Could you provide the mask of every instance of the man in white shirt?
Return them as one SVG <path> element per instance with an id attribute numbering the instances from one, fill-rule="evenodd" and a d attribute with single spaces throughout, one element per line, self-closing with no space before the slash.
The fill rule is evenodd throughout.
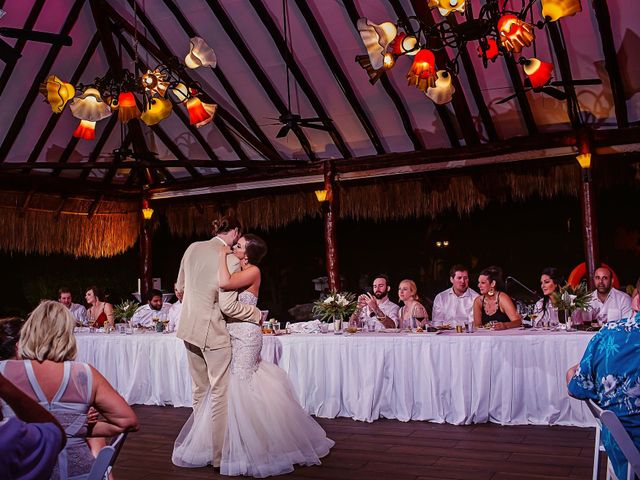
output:
<path id="1" fill-rule="evenodd" d="M 594 282 L 596 289 L 591 294 L 590 307 L 591 305 L 592 318 L 596 318 L 602 323 L 618 320 L 622 318 L 629 318 L 634 314 L 631 305 L 631 297 L 625 293 L 612 287 L 612 273 L 607 267 L 599 267 L 594 274 Z"/>
<path id="2" fill-rule="evenodd" d="M 172 332 L 176 330 L 178 326 L 180 318 L 180 314 L 182 309 L 182 304 L 183 292 L 179 291 L 174 284 L 174 291 L 177 301 L 173 304 L 172 304 L 168 314 L 169 323 L 168 326 L 168 331 Z"/>
<path id="3" fill-rule="evenodd" d="M 138 308 L 132 318 L 132 326 L 154 327 L 154 320 L 159 321 L 167 320 L 171 304 L 169 303 L 163 303 L 163 299 L 162 292 L 156 289 L 153 289 L 148 292 L 148 303 Z"/>
<path id="4" fill-rule="evenodd" d="M 375 277 L 373 282 L 372 289 L 373 293 L 366 293 L 358 297 L 358 306 L 352 317 L 362 322 L 376 321 L 376 331 L 385 328 L 397 328 L 398 318 L 399 306 L 389 300 L 388 295 L 390 288 L 388 276 L 381 274 Z"/>
<path id="5" fill-rule="evenodd" d="M 84 326 L 88 325 L 87 313 L 86 309 L 83 305 L 72 303 L 72 295 L 70 289 L 63 287 L 59 289 L 59 302 L 68 308 L 73 316 L 76 320 L 76 324 L 80 326 Z"/>
<path id="6" fill-rule="evenodd" d="M 479 294 L 469 287 L 469 280 L 468 269 L 462 265 L 454 265 L 450 270 L 450 280 L 452 287 L 438 294 L 435 298 L 432 313 L 432 319 L 434 326 L 446 324 L 450 324 L 454 321 L 459 321 L 464 320 L 465 323 L 473 322 L 473 304 L 474 300 Z"/>

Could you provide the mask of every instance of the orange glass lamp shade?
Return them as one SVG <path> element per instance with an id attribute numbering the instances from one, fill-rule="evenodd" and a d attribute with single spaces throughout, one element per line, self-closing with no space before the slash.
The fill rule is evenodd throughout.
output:
<path id="1" fill-rule="evenodd" d="M 185 59 L 185 65 L 191 69 L 195 69 L 202 66 L 209 66 L 213 68 L 217 66 L 217 58 L 215 53 L 211 47 L 209 47 L 205 40 L 199 37 L 194 37 L 190 39 L 190 50 Z"/>
<path id="2" fill-rule="evenodd" d="M 96 123 L 95 121 L 81 120 L 78 126 L 73 133 L 73 137 L 79 138 L 87 140 L 95 140 L 95 129 Z"/>
<path id="3" fill-rule="evenodd" d="M 572 16 L 581 11 L 582 9 L 580 0 L 541 0 L 542 8 L 542 17 L 551 21 L 556 21 L 561 18 L 568 16 Z"/>
<path id="4" fill-rule="evenodd" d="M 140 84 L 148 91 L 161 97 L 164 97 L 168 88 L 170 84 L 169 82 L 165 81 L 166 75 L 157 69 L 152 71 L 148 70 L 140 79 Z"/>
<path id="5" fill-rule="evenodd" d="M 142 205 L 142 210 L 141 210 L 144 220 L 151 220 L 151 219 L 153 215 L 154 211 L 150 206 L 148 200 L 144 199 Z"/>
<path id="6" fill-rule="evenodd" d="M 118 117 L 121 122 L 125 124 L 132 119 L 140 117 L 141 113 L 137 106 L 135 98 L 132 92 L 121 92 L 118 97 Z"/>
<path id="7" fill-rule="evenodd" d="M 145 124 L 151 126 L 156 124 L 170 116 L 173 108 L 171 101 L 163 98 L 153 98 L 150 102 L 150 107 L 144 112 L 142 114 L 140 118 Z"/>
<path id="8" fill-rule="evenodd" d="M 484 52 L 488 60 L 493 61 L 499 56 L 499 50 L 497 42 L 495 39 L 491 37 L 487 39 L 487 48 Z M 483 50 L 481 46 L 478 46 L 477 51 L 479 57 L 482 57 L 483 53 Z"/>
<path id="9" fill-rule="evenodd" d="M 453 76 L 445 70 L 439 70 L 437 73 L 437 79 L 434 87 L 429 87 L 425 93 L 425 95 L 435 103 L 440 105 L 450 102 L 455 91 L 452 80 L 453 80 Z"/>
<path id="10" fill-rule="evenodd" d="M 591 167 L 591 155 L 590 151 L 585 153 L 581 154 L 576 157 L 582 169 L 587 169 Z"/>
<path id="11" fill-rule="evenodd" d="M 212 121 L 218 105 L 212 104 L 205 104 L 197 97 L 190 97 L 186 103 L 186 107 L 189 113 L 190 124 L 199 128 L 206 125 Z"/>
<path id="12" fill-rule="evenodd" d="M 456 11 L 460 13 L 464 13 L 466 0 L 429 0 L 428 7 L 432 9 L 437 8 L 442 16 L 447 16 L 451 13 Z"/>
<path id="13" fill-rule="evenodd" d="M 528 59 L 524 65 L 524 72 L 528 77 L 532 87 L 535 89 L 545 86 L 551 79 L 553 71 L 553 64 L 539 60 L 539 59 L 533 57 Z"/>
<path id="14" fill-rule="evenodd" d="M 390 22 L 386 22 L 379 25 L 375 24 L 364 18 L 357 19 L 357 28 L 367 51 L 371 66 L 375 70 L 383 69 L 384 55 L 388 46 L 395 38 L 397 34 L 397 29 L 396 25 Z"/>
<path id="15" fill-rule="evenodd" d="M 327 201 L 327 190 L 323 189 L 321 190 L 316 190 L 315 193 L 316 197 L 318 202 L 322 203 Z"/>
<path id="16" fill-rule="evenodd" d="M 425 93 L 428 88 L 433 88 L 437 79 L 435 67 L 435 56 L 430 50 L 422 49 L 416 55 L 412 66 L 407 74 L 407 78 L 409 86 L 415 86 Z"/>
<path id="17" fill-rule="evenodd" d="M 55 75 L 50 75 L 45 82 L 40 85 L 40 93 L 44 95 L 47 101 L 51 106 L 53 113 L 61 113 L 66 103 L 74 97 L 75 93 L 75 88 L 71 84 L 64 82 Z"/>
<path id="18" fill-rule="evenodd" d="M 91 87 L 86 89 L 84 93 L 78 97 L 74 99 L 70 105 L 70 109 L 74 117 L 83 120 L 94 122 L 101 120 L 111 115 L 111 110 L 107 104 L 103 101 L 99 92 L 97 89 Z"/>
<path id="19" fill-rule="evenodd" d="M 533 26 L 521 20 L 516 16 L 512 14 L 507 14 L 502 16 L 498 22 L 498 29 L 502 45 L 510 52 L 517 53 L 521 52 L 523 48 L 531 45 L 534 39 Z"/>

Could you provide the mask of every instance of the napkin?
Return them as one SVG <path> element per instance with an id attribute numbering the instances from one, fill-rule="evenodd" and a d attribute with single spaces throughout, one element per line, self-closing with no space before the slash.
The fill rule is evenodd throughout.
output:
<path id="1" fill-rule="evenodd" d="M 289 331 L 292 333 L 302 333 L 306 334 L 315 333 L 320 333 L 320 328 L 321 322 L 318 320 L 312 320 L 312 321 L 292 323 L 289 324 Z"/>

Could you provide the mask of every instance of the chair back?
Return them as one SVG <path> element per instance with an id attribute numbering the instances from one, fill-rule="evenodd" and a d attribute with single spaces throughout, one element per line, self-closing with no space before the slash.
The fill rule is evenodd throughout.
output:
<path id="1" fill-rule="evenodd" d="M 640 478 L 640 452 L 632 440 L 624 427 L 615 413 L 609 410 L 603 410 L 591 400 L 587 400 L 587 404 L 594 416 L 603 426 L 607 428 L 625 457 L 629 464 L 629 472 L 630 478 L 633 478 L 632 472 Z"/>
<path id="2" fill-rule="evenodd" d="M 123 432 L 109 445 L 102 448 L 97 457 L 87 478 L 87 480 L 103 480 L 107 478 L 107 475 L 110 468 L 115 462 L 125 440 L 128 432 Z"/>

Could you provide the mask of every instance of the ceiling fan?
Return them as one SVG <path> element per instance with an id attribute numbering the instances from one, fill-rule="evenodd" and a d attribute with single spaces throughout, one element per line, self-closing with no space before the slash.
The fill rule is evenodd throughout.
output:
<path id="1" fill-rule="evenodd" d="M 537 93 L 544 93 L 558 100 L 566 100 L 567 96 L 565 91 L 554 87 L 560 86 L 571 85 L 577 86 L 582 85 L 597 85 L 602 84 L 602 80 L 598 79 L 578 79 L 567 82 L 563 81 L 556 81 L 550 82 L 541 87 L 533 88 L 528 77 L 524 79 L 525 92 L 531 90 Z M 497 104 L 502 104 L 511 100 L 518 95 L 515 93 L 495 102 Z"/>
<path id="2" fill-rule="evenodd" d="M 22 40 L 39 42 L 65 46 L 72 46 L 72 38 L 66 35 L 30 30 L 6 27 L 0 27 L 0 36 Z M 15 63 L 21 57 L 21 53 L 4 40 L 0 39 L 0 61 L 7 63 Z M 4 11 L 0 9 L 0 18 L 4 15 Z"/>
<path id="3" fill-rule="evenodd" d="M 282 138 L 288 135 L 291 130 L 296 127 L 303 127 L 326 131 L 330 131 L 332 128 L 330 124 L 331 120 L 328 118 L 324 119 L 317 117 L 302 118 L 301 115 L 292 113 L 291 108 L 291 101 L 290 78 L 289 65 L 286 63 L 287 93 L 287 111 L 276 118 L 272 120 L 278 120 L 279 124 L 282 124 L 282 128 L 277 133 L 276 138 Z M 288 0 L 283 0 L 283 19 L 285 43 L 291 46 L 290 35 L 288 28 Z"/>

